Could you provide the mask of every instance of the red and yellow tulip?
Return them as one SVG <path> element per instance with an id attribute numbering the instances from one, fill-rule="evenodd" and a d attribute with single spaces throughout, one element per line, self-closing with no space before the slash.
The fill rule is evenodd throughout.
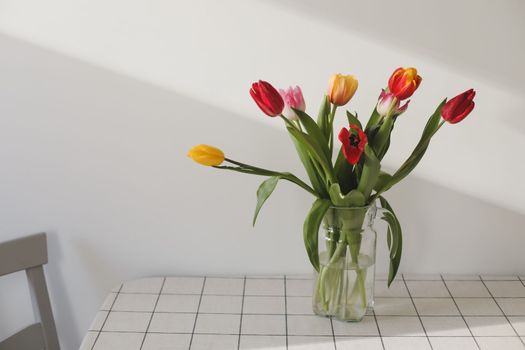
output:
<path id="1" fill-rule="evenodd" d="M 388 84 L 389 91 L 395 95 L 399 100 L 403 100 L 409 98 L 415 91 L 419 86 L 422 80 L 421 76 L 418 75 L 416 68 L 401 68 L 396 69 L 390 78 Z"/>

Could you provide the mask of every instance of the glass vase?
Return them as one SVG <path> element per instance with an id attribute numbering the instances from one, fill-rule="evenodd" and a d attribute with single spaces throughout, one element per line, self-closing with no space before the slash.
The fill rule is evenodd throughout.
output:
<path id="1" fill-rule="evenodd" d="M 321 246 L 324 240 L 325 250 L 320 253 L 320 269 L 316 276 L 313 298 L 313 310 L 317 315 L 326 316 L 331 316 L 344 321 L 360 321 L 369 309 L 373 308 L 374 302 L 375 259 L 376 255 L 376 232 L 373 225 L 377 210 L 376 206 L 373 204 L 366 207 L 350 208 L 330 207 L 325 215 L 320 233 L 323 237 L 319 240 Z"/>

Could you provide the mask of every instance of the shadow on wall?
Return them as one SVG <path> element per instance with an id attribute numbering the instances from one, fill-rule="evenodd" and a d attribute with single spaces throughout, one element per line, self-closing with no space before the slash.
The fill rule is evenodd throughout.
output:
<path id="1" fill-rule="evenodd" d="M 385 194 L 400 218 L 404 234 L 404 254 L 400 270 L 415 273 L 443 273 L 449 271 L 456 273 L 475 274 L 505 273 L 510 274 L 524 273 L 525 260 L 522 252 L 525 241 L 525 215 L 490 203 L 414 176 L 409 177 Z M 386 247 L 386 242 L 378 243 L 380 248 Z M 387 265 L 378 261 L 378 269 Z M 380 256 L 386 258 L 386 249 Z M 432 145 L 427 153 L 431 157 Z"/>
<path id="2" fill-rule="evenodd" d="M 519 0 L 500 2 L 470 0 L 459 2 L 453 0 L 435 1 L 402 0 L 394 2 L 331 0 L 326 1 L 306 0 L 271 0 L 274 4 L 294 13 L 303 13 L 316 20 L 321 20 L 335 26 L 363 34 L 383 45 L 399 48 L 425 56 L 428 60 L 436 60 L 446 64 L 459 72 L 468 72 L 470 75 L 483 78 L 517 90 L 521 90 L 521 84 L 525 79 L 525 74 L 521 62 L 525 61 L 525 46 L 521 38 L 525 30 L 525 23 L 521 17 L 525 9 L 525 4 Z M 505 18 L 505 21 L 499 21 L 497 26 L 487 27 L 487 23 L 493 23 L 495 18 Z M 487 69 L 495 66 L 498 69 Z"/>
<path id="3" fill-rule="evenodd" d="M 178 93 L 132 79 L 2 35 L 0 43 L 4 53 L 0 58 L 0 156 L 4 168 L 0 191 L 3 200 L 0 209 L 3 213 L 1 241 L 7 234 L 47 230 L 51 233 L 48 272 L 53 305 L 64 349 L 76 349 L 107 292 L 122 280 L 162 274 L 293 273 L 311 271 L 303 247 L 301 229 L 304 216 L 313 200 L 289 184 L 281 184 L 261 213 L 257 227 L 251 229 L 256 187 L 263 179 L 207 169 L 191 163 L 184 154 L 191 145 L 202 142 L 218 145 L 234 158 L 280 170 L 289 170 L 305 178 L 286 133 L 256 121 L 261 115 L 254 116 L 253 121 L 183 96 Z M 387 194 L 398 213 L 405 232 L 403 272 L 516 273 L 519 266 L 525 266 L 525 257 L 522 253 L 524 216 L 417 178 L 413 177 Z M 386 254 L 383 250 L 378 263 L 378 271 L 386 270 Z"/>

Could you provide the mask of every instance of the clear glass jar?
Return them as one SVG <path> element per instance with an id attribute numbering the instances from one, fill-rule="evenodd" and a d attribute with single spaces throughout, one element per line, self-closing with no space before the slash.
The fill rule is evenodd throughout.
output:
<path id="1" fill-rule="evenodd" d="M 366 207 L 350 208 L 330 207 L 323 220 L 323 229 L 319 232 L 325 237 L 320 237 L 320 242 L 325 241 L 326 250 L 320 253 L 320 269 L 314 285 L 313 302 L 313 310 L 317 315 L 331 316 L 344 321 L 360 321 L 369 309 L 373 308 L 374 302 L 374 290 L 376 247 L 376 232 L 373 225 L 377 210 L 375 203 Z"/>

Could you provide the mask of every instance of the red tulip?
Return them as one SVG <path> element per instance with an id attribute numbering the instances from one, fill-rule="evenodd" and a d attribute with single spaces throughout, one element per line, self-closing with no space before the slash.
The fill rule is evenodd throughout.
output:
<path id="1" fill-rule="evenodd" d="M 443 119 L 452 124 L 458 123 L 464 119 L 473 109 L 475 105 L 473 99 L 476 93 L 473 89 L 469 89 L 453 98 L 446 103 L 443 107 L 441 113 Z"/>
<path id="2" fill-rule="evenodd" d="M 271 117 L 277 116 L 281 114 L 284 108 L 284 102 L 281 96 L 277 90 L 269 83 L 265 81 L 260 80 L 252 84 L 252 88 L 250 90 L 250 94 L 260 109 L 266 114 Z"/>
<path id="3" fill-rule="evenodd" d="M 409 98 L 415 91 L 419 86 L 422 80 L 421 76 L 417 75 L 417 70 L 414 68 L 401 68 L 396 69 L 390 78 L 388 83 L 389 91 L 395 95 L 399 100 L 403 100 Z"/>
<path id="4" fill-rule="evenodd" d="M 367 137 L 365 133 L 355 124 L 350 124 L 350 130 L 343 128 L 341 130 L 338 137 L 342 144 L 343 153 L 346 159 L 351 165 L 355 165 L 359 160 L 365 148 L 367 141 Z"/>

